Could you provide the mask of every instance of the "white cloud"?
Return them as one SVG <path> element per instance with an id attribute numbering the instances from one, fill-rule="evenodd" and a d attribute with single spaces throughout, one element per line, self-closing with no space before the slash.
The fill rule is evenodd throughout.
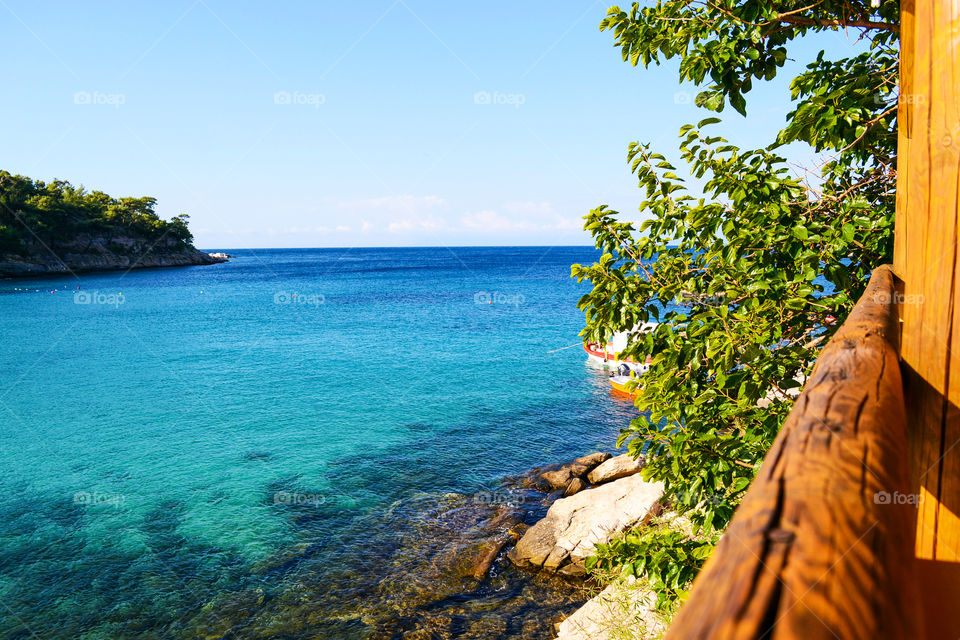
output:
<path id="1" fill-rule="evenodd" d="M 495 232 L 502 231 L 567 231 L 578 230 L 582 228 L 582 222 L 579 218 L 570 216 L 562 216 L 556 212 L 550 203 L 544 202 L 507 202 L 503 207 L 506 215 L 493 210 L 485 210 L 475 213 L 468 213 L 462 217 L 461 221 L 464 227 L 471 230 Z"/>

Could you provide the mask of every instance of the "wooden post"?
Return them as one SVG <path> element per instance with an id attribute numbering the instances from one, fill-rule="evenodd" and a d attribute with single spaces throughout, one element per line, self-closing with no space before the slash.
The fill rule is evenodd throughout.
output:
<path id="1" fill-rule="evenodd" d="M 925 497 L 918 514 L 916 551 L 918 558 L 954 562 L 960 561 L 960 410 L 960 308 L 956 305 L 960 294 L 957 253 L 960 174 L 960 5 L 945 0 L 903 1 L 901 5 L 901 89 L 899 115 L 897 208 L 894 269 L 903 282 L 901 305 L 902 333 L 901 350 L 908 416 L 912 486 Z"/>

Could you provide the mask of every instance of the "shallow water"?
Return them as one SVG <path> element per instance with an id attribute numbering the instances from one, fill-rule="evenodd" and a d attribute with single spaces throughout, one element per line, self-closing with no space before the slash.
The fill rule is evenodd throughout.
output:
<path id="1" fill-rule="evenodd" d="M 235 250 L 236 258 L 223 265 L 0 281 L 0 326 L 5 344 L 0 356 L 0 521 L 0 638 L 255 637 L 363 638 L 372 632 L 357 611 L 397 561 L 397 547 L 417 531 L 418 501 L 436 502 L 443 494 L 491 490 L 506 475 L 594 450 L 610 450 L 635 409 L 610 395 L 604 371 L 589 367 L 580 348 L 549 352 L 575 343 L 584 318 L 574 305 L 587 288 L 569 279 L 569 264 L 594 260 L 592 248 L 442 248 L 438 249 Z"/>

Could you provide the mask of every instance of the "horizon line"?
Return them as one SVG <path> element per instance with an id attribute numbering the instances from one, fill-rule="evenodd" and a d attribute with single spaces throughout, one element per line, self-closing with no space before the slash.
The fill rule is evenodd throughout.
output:
<path id="1" fill-rule="evenodd" d="M 572 245 L 546 244 L 544 245 L 412 245 L 390 246 L 334 246 L 300 247 L 235 247 L 197 248 L 201 251 L 210 252 L 238 250 L 308 250 L 329 249 L 340 250 L 363 249 L 452 249 L 497 248 L 597 248 L 593 245 Z"/>

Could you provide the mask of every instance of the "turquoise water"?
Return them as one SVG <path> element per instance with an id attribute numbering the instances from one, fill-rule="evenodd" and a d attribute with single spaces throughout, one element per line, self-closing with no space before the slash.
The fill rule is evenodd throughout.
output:
<path id="1" fill-rule="evenodd" d="M 399 525 L 390 508 L 423 494 L 483 491 L 510 473 L 610 448 L 635 409 L 610 395 L 605 372 L 589 367 L 580 348 L 552 351 L 575 343 L 584 318 L 574 305 L 587 288 L 569 279 L 569 264 L 594 260 L 591 248 L 459 248 L 451 249 L 239 250 L 228 264 L 0 282 L 0 327 L 5 341 L 0 357 L 0 478 L 3 484 L 0 538 L 0 638 L 198 637 L 196 618 L 223 594 L 254 593 L 252 607 L 277 590 L 323 578 L 324 572 L 373 573 L 385 554 L 376 537 Z M 336 598 L 355 597 L 339 589 L 312 597 L 311 615 L 321 618 Z M 270 637 L 318 637 L 314 620 L 311 635 L 294 630 Z M 359 627 L 337 633 L 364 637 Z M 218 630 L 206 637 L 234 637 Z"/>

